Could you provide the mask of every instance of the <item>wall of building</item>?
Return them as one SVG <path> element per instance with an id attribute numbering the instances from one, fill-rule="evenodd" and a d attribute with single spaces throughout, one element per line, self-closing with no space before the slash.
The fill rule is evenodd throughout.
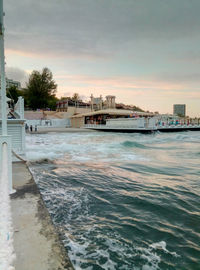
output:
<path id="1" fill-rule="evenodd" d="M 43 111 L 25 111 L 24 114 L 24 118 L 28 120 L 39 120 L 43 118 Z"/>
<path id="2" fill-rule="evenodd" d="M 182 117 L 185 117 L 186 115 L 186 105 L 184 104 L 174 104 L 173 109 L 173 114 L 178 115 Z"/>
<path id="3" fill-rule="evenodd" d="M 23 154 L 24 154 L 25 150 L 25 132 L 24 121 L 15 119 L 11 119 L 13 120 L 8 120 L 8 127 L 7 125 L 8 131 L 8 135 L 10 135 L 12 139 L 12 149 L 18 153 Z M 1 133 L 1 120 L 0 122 L 0 135 Z"/>
<path id="4" fill-rule="evenodd" d="M 71 118 L 71 127 L 74 128 L 79 128 L 83 126 L 84 126 L 84 117 L 74 117 L 76 118 Z"/>
<path id="5" fill-rule="evenodd" d="M 92 110 L 89 108 L 80 108 L 72 107 L 68 107 L 68 112 L 67 110 L 68 116 L 71 116 L 75 114 L 82 114 L 90 112 Z"/>

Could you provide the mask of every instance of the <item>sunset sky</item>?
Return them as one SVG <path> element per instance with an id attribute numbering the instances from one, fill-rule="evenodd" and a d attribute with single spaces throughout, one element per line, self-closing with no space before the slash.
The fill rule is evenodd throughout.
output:
<path id="1" fill-rule="evenodd" d="M 146 110 L 164 113 L 172 113 L 173 103 L 186 104 L 187 115 L 200 117 L 200 0 L 44 0 L 40 1 L 30 0 L 4 0 L 5 20 L 5 48 L 7 77 L 19 80 L 24 84 L 32 70 L 40 70 L 44 67 L 48 67 L 53 73 L 54 78 L 58 86 L 57 96 L 68 96 L 77 91 L 84 99 L 88 99 L 92 92 L 95 96 L 112 94 L 116 96 L 116 102 L 121 102 L 138 106 Z"/>

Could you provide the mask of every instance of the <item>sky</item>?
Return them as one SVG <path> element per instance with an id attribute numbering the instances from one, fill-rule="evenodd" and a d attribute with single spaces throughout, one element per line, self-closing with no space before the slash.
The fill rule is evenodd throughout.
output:
<path id="1" fill-rule="evenodd" d="M 44 0 L 40 1 L 30 0 L 4 0 L 5 20 L 5 48 L 7 77 L 21 81 L 24 86 L 32 70 L 42 70 L 45 66 L 50 69 L 58 86 L 57 97 L 70 96 L 77 91 L 84 100 L 88 100 L 92 92 L 95 97 L 101 95 L 116 95 L 116 102 L 139 106 L 145 110 L 167 113 L 173 113 L 173 104 L 186 104 L 186 114 L 192 117 L 200 115 L 200 0 Z"/>

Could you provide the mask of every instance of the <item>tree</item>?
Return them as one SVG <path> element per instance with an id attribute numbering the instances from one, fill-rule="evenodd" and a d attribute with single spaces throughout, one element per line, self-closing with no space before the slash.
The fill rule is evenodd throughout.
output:
<path id="1" fill-rule="evenodd" d="M 7 90 L 7 97 L 13 100 L 15 104 L 18 100 L 18 97 L 21 95 L 20 92 L 17 88 L 17 87 L 13 85 L 14 86 L 9 86 L 11 87 L 7 88 L 6 92 Z"/>
<path id="2" fill-rule="evenodd" d="M 28 104 L 30 108 L 35 109 L 44 109 L 48 107 L 48 103 L 50 102 L 51 103 L 52 102 L 52 98 L 55 97 L 55 94 L 57 90 L 57 86 L 53 78 L 52 72 L 47 68 L 43 68 L 42 72 L 37 71 L 35 70 L 31 73 L 27 86 L 27 91 L 26 95 L 28 100 Z"/>
<path id="3" fill-rule="evenodd" d="M 56 110 L 56 103 L 59 99 L 54 95 L 51 95 L 48 100 L 48 108 L 50 108 L 52 110 Z"/>
<path id="4" fill-rule="evenodd" d="M 133 110 L 136 111 L 140 112 L 144 112 L 144 110 L 137 106 L 133 106 Z"/>
<path id="5" fill-rule="evenodd" d="M 81 101 L 81 99 L 78 93 L 74 93 L 71 99 L 74 101 Z"/>

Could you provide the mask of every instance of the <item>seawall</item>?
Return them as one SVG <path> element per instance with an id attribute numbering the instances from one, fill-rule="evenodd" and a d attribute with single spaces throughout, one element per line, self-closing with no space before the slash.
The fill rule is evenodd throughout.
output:
<path id="1" fill-rule="evenodd" d="M 71 263 L 64 247 L 61 242 L 44 203 L 38 188 L 26 164 L 22 162 L 13 163 L 13 185 L 17 192 L 11 195 L 11 203 L 13 223 L 14 239 L 14 247 L 16 258 L 14 265 L 16 270 L 62 270 L 67 269 L 72 270 L 74 269 Z"/>

